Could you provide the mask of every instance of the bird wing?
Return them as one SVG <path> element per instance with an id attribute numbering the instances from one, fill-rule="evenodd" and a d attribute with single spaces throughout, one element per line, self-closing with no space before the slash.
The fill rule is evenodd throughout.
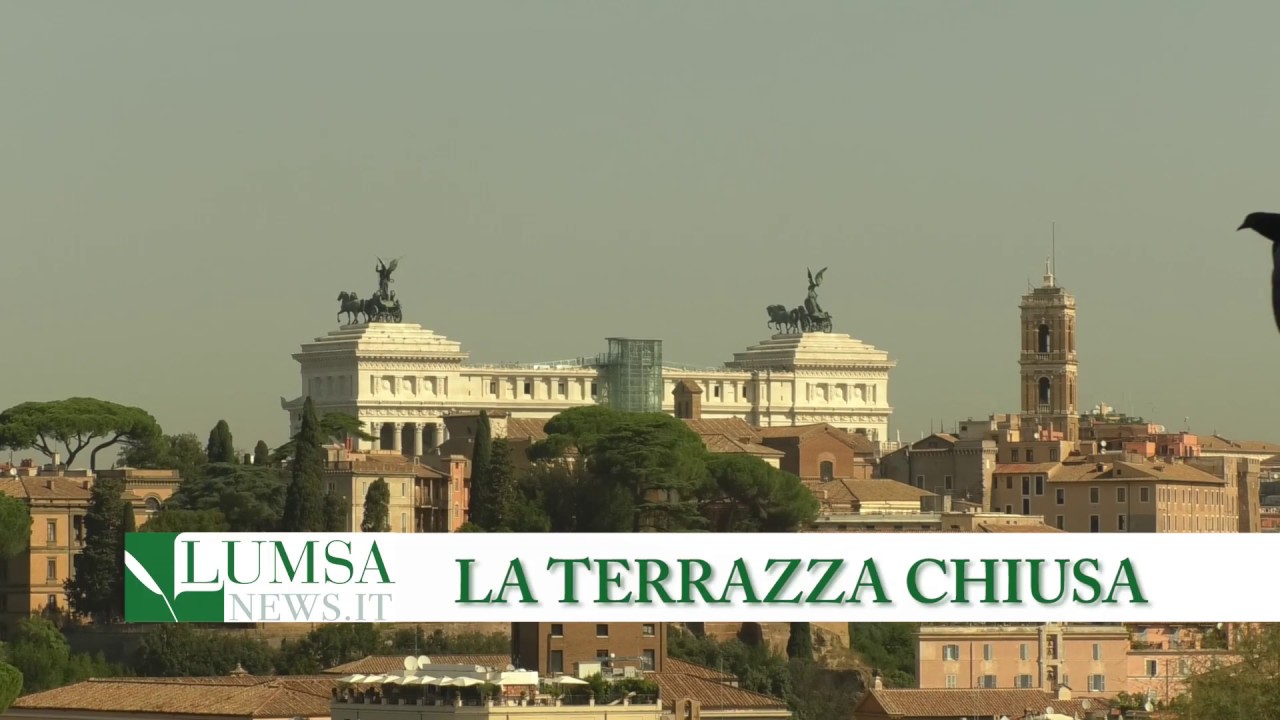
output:
<path id="1" fill-rule="evenodd" d="M 816 284 L 820 285 L 822 281 L 823 276 L 827 267 L 825 267 L 818 272 L 816 276 L 813 276 L 813 280 Z"/>
<path id="2" fill-rule="evenodd" d="M 388 267 L 388 272 L 394 272 L 398 264 L 398 259 L 393 259 Z"/>
<path id="3" fill-rule="evenodd" d="M 1280 329 L 1280 243 L 1273 243 L 1273 264 L 1272 287 L 1272 300 L 1273 312 L 1278 329 Z"/>

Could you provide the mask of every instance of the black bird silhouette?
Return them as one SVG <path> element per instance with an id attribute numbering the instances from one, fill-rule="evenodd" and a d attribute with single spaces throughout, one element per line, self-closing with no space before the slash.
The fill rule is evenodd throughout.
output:
<path id="1" fill-rule="evenodd" d="M 1280 214 L 1261 212 L 1255 212 L 1249 214 L 1237 230 L 1251 229 L 1273 243 L 1272 301 L 1273 313 L 1278 329 L 1280 329 Z"/>

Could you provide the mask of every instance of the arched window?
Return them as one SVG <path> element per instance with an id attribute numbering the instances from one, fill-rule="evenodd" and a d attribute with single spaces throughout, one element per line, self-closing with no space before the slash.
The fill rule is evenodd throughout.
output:
<path id="1" fill-rule="evenodd" d="M 161 504 L 157 498 L 153 497 L 147 497 L 145 500 L 145 505 L 147 513 L 155 513 L 161 511 Z"/>
<path id="2" fill-rule="evenodd" d="M 1051 330 L 1047 324 L 1041 324 L 1038 329 L 1037 344 L 1037 353 L 1051 353 Z"/>
<path id="3" fill-rule="evenodd" d="M 1038 405 L 1047 406 L 1051 404 L 1051 380 L 1047 377 L 1041 377 L 1038 382 Z"/>
<path id="4" fill-rule="evenodd" d="M 822 461 L 820 464 L 820 476 L 823 481 L 829 481 L 834 479 L 834 463 L 830 461 Z"/>

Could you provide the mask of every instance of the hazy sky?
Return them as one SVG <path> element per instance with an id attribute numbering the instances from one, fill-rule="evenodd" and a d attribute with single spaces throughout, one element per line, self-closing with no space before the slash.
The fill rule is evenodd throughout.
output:
<path id="1" fill-rule="evenodd" d="M 301 392 L 293 351 L 336 326 L 337 291 L 375 288 L 375 256 L 403 256 L 395 286 L 410 319 L 462 343 L 476 361 L 549 360 L 598 352 L 610 334 L 663 337 L 667 359 L 710 366 L 767 337 L 765 305 L 803 300 L 806 267 L 830 266 L 820 297 L 841 330 L 886 350 L 899 362 L 890 385 L 896 430 L 913 439 L 935 422 L 1017 409 L 1018 302 L 1029 278 L 1039 280 L 1056 220 L 1059 281 L 1078 297 L 1082 405 L 1107 402 L 1180 428 L 1280 441 L 1274 420 L 1280 341 L 1268 308 L 1269 249 L 1259 236 L 1233 232 L 1248 210 L 1280 210 L 1279 2 L 1251 2 L 580 2 L 37 2 L 0 3 L 0 222 L 7 350 L 0 356 L 0 406 L 83 394 L 146 407 L 172 432 L 206 432 L 220 418 L 228 419 L 239 445 L 283 441 L 288 426 L 278 398 Z"/>

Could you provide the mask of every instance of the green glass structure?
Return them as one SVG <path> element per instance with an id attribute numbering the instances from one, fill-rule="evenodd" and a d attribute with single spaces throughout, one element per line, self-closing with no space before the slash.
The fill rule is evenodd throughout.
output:
<path id="1" fill-rule="evenodd" d="M 661 412 L 663 399 L 662 360 L 662 340 L 622 338 L 608 338 L 608 351 L 599 357 L 597 363 L 603 370 L 603 382 L 599 399 L 600 403 L 612 409 L 625 412 Z"/>

